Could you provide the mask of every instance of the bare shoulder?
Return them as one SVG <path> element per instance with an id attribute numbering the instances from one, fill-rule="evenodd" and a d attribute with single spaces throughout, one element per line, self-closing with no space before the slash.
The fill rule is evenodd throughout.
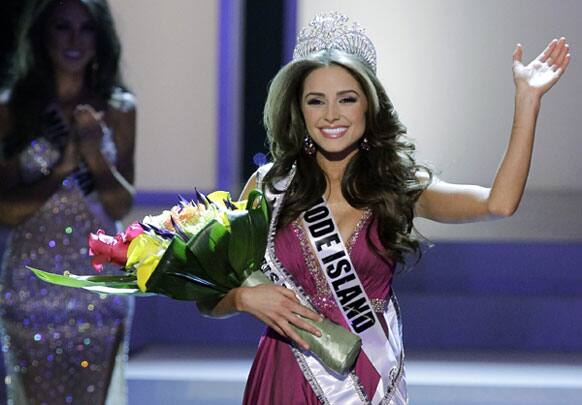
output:
<path id="1" fill-rule="evenodd" d="M 442 182 L 435 174 L 427 169 L 421 169 L 416 171 L 415 176 L 417 180 L 420 184 L 423 190 L 424 190 L 421 196 L 429 191 Z"/>
<path id="2" fill-rule="evenodd" d="M 246 199 L 251 191 L 258 188 L 261 189 L 263 188 L 263 181 L 268 172 L 270 171 L 273 165 L 272 161 L 259 167 L 250 177 L 244 187 L 240 197 L 240 201 Z"/>
<path id="3" fill-rule="evenodd" d="M 415 205 L 415 216 L 422 217 L 426 217 L 427 213 L 429 209 L 431 199 L 431 195 L 438 189 L 438 184 L 441 183 L 441 180 L 433 174 L 425 170 L 418 170 L 415 174 L 417 180 L 421 185 L 423 190 L 420 195 Z"/>
<path id="4" fill-rule="evenodd" d="M 136 126 L 136 99 L 133 94 L 120 88 L 117 88 L 110 97 L 109 104 L 106 116 L 106 120 L 109 126 L 113 128 L 116 139 L 120 142 L 127 142 L 127 140 L 135 138 Z"/>
<path id="5" fill-rule="evenodd" d="M 425 170 L 417 170 L 415 174 L 415 176 L 417 180 L 423 187 L 427 188 L 432 182 L 436 180 L 436 178 L 427 171 Z"/>
<path id="6" fill-rule="evenodd" d="M 245 185 L 240 195 L 239 200 L 240 201 L 247 199 L 247 198 L 251 191 L 257 188 L 258 184 L 259 170 L 257 170 L 250 176 Z"/>
<path id="7" fill-rule="evenodd" d="M 115 142 L 119 151 L 126 156 L 133 156 L 134 152 L 136 132 L 136 100 L 133 94 L 118 87 L 111 96 L 108 103 L 108 107 L 105 119 L 108 125 L 112 128 Z"/>
<path id="8" fill-rule="evenodd" d="M 10 89 L 1 89 L 0 92 L 0 104 L 4 105 L 5 106 L 10 102 L 11 96 L 12 93 Z"/>
<path id="9" fill-rule="evenodd" d="M 125 116 L 129 117 L 134 116 L 137 106 L 137 101 L 135 96 L 132 93 L 120 88 L 115 89 L 110 98 L 108 103 L 109 107 L 109 111 L 115 118 L 119 118 Z"/>

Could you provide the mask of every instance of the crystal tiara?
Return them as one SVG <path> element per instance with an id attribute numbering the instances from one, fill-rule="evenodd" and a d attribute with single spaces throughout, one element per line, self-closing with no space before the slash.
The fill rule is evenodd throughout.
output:
<path id="1" fill-rule="evenodd" d="M 298 35 L 293 55 L 293 60 L 298 60 L 318 51 L 335 49 L 343 51 L 359 58 L 375 73 L 376 71 L 376 51 L 372 42 L 365 33 L 365 30 L 358 23 L 354 22 L 350 25 L 348 22 L 349 18 L 338 12 L 328 12 L 330 13 L 317 14 L 307 27 L 303 28 Z"/>

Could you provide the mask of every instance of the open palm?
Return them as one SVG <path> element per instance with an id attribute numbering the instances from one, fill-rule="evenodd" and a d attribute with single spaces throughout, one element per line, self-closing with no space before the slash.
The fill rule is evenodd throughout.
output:
<path id="1" fill-rule="evenodd" d="M 552 40 L 541 54 L 527 65 L 522 64 L 523 48 L 519 43 L 513 54 L 513 64 L 514 80 L 518 89 L 526 89 L 533 90 L 541 96 L 545 93 L 556 83 L 567 68 L 570 60 L 569 46 L 563 37 L 558 40 L 556 39 Z"/>

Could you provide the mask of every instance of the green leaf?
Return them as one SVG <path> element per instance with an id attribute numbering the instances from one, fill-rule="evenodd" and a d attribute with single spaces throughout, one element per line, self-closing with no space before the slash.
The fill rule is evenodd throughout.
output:
<path id="1" fill-rule="evenodd" d="M 159 294 L 165 295 L 174 299 L 180 300 L 197 301 L 216 300 L 224 296 L 225 292 L 221 291 L 209 286 L 201 284 L 193 280 L 184 278 L 184 275 L 180 273 L 165 272 L 163 278 L 160 278 L 152 291 Z"/>
<path id="2" fill-rule="evenodd" d="M 238 273 L 238 277 L 241 283 L 251 273 L 259 268 L 264 256 L 267 240 L 269 224 L 268 209 L 266 201 L 261 192 L 257 190 L 253 190 L 249 195 L 246 210 L 229 213 L 229 221 L 231 225 L 231 238 L 229 252 L 229 258 L 234 269 Z M 258 206 L 254 207 L 255 201 L 260 198 Z"/>
<path id="3" fill-rule="evenodd" d="M 189 249 L 187 243 L 183 241 L 180 237 L 174 237 L 167 249 L 164 253 L 155 269 L 146 283 L 146 291 L 159 292 L 163 291 L 163 294 L 173 297 L 172 292 L 168 288 L 168 282 L 176 288 L 175 280 L 167 281 L 168 275 L 183 274 L 182 283 L 189 282 L 197 282 L 202 285 L 209 285 L 216 289 L 215 283 L 212 280 L 203 267 Z"/>
<path id="4" fill-rule="evenodd" d="M 98 293 L 103 293 L 119 295 L 145 295 L 138 290 L 136 280 L 134 275 L 114 276 L 80 276 L 72 274 L 62 275 L 48 272 L 30 267 L 26 267 L 30 270 L 40 279 L 46 282 L 61 286 L 76 288 L 81 288 Z"/>
<path id="5" fill-rule="evenodd" d="M 230 281 L 228 276 L 233 270 L 228 259 L 229 241 L 229 234 L 227 228 L 219 222 L 215 220 L 211 220 L 199 233 L 190 239 L 187 244 L 188 248 L 207 275 L 208 277 L 207 281 L 210 281 L 218 287 L 227 291 L 238 286 L 240 284 L 234 284 Z"/>
<path id="6" fill-rule="evenodd" d="M 132 288 L 111 287 L 105 286 L 89 286 L 87 287 L 83 287 L 83 289 L 92 292 L 101 294 L 116 295 L 128 295 L 142 297 L 151 296 L 157 294 L 148 293 L 144 293 L 140 291 L 138 287 Z"/>
<path id="7" fill-rule="evenodd" d="M 231 230 L 231 234 L 229 243 L 228 256 L 229 261 L 233 269 L 237 274 L 237 278 L 242 282 L 243 277 L 241 277 L 245 268 L 247 268 L 253 261 L 254 255 L 253 248 L 253 239 L 249 212 L 244 209 L 239 211 L 231 211 L 227 214 Z"/>
<path id="8" fill-rule="evenodd" d="M 268 222 L 270 217 L 268 204 L 267 203 L 266 198 L 262 192 L 257 189 L 253 189 L 249 194 L 249 199 L 248 197 L 247 202 L 246 211 L 252 211 L 256 210 L 260 211 L 265 220 Z M 254 209 L 254 204 L 257 198 L 260 198 L 261 200 L 258 206 Z"/>

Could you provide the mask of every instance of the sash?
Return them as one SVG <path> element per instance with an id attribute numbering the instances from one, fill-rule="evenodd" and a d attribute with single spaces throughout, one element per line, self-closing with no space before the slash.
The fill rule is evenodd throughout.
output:
<path id="1" fill-rule="evenodd" d="M 381 377 L 371 402 L 368 398 L 354 372 L 344 375 L 338 375 L 328 370 L 311 354 L 292 345 L 292 350 L 305 377 L 322 404 L 379 404 L 402 405 L 408 403 L 406 388 L 400 319 L 398 305 L 394 295 L 390 297 L 389 303 L 383 314 L 388 330 L 388 340 L 355 271 L 333 218 L 322 197 L 316 205 L 302 214 L 302 218 L 307 227 L 309 237 L 337 304 L 350 328 L 362 338 L 362 349 Z M 262 270 L 273 282 L 293 290 L 302 304 L 312 309 L 315 308 L 301 286 L 297 285 L 290 273 L 284 268 L 276 257 L 274 241 L 277 221 L 285 193 L 273 194 L 266 188 L 265 193 L 273 208 L 264 262 Z M 288 177 L 275 184 L 275 189 L 286 190 L 295 173 L 293 169 Z M 270 165 L 259 168 L 257 179 L 258 184 L 269 169 Z"/>

